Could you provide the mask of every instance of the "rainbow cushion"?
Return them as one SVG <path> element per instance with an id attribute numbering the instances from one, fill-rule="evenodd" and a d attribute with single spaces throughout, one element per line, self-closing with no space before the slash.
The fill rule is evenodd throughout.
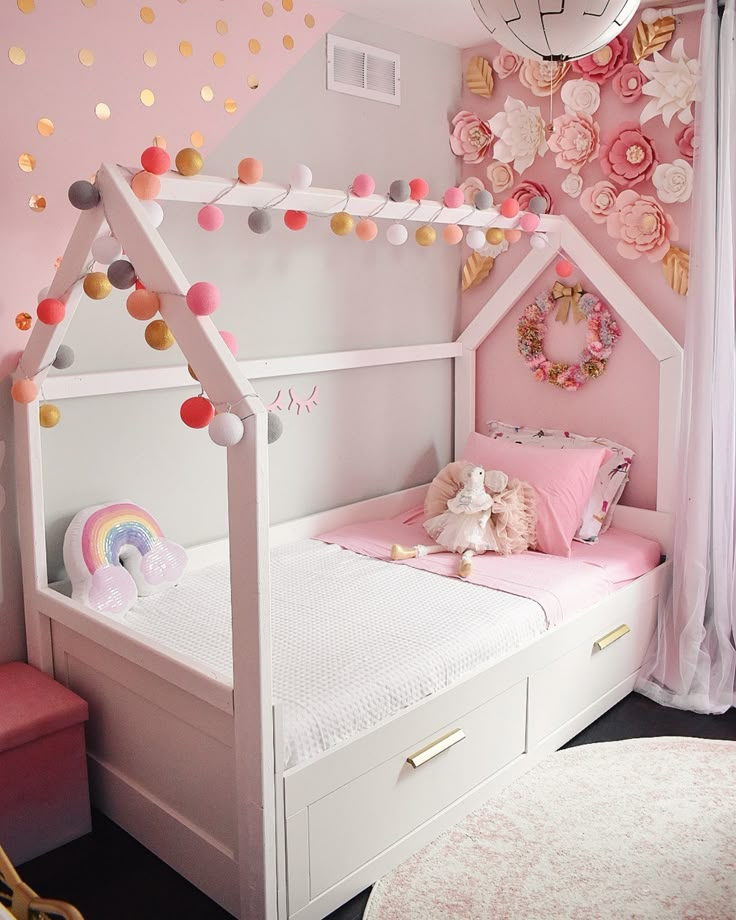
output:
<path id="1" fill-rule="evenodd" d="M 113 614 L 124 614 L 138 597 L 160 592 L 175 584 L 186 568 L 186 552 L 181 546 L 166 539 L 155 519 L 141 507 L 130 502 L 119 502 L 86 508 L 76 514 L 66 531 L 63 550 L 65 566 L 72 584 L 72 598 L 97 611 Z"/>

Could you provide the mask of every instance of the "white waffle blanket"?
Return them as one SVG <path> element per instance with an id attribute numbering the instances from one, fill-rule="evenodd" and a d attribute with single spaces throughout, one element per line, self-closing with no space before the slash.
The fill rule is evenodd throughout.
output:
<path id="1" fill-rule="evenodd" d="M 547 629 L 544 612 L 536 602 L 489 588 L 361 556 L 334 545 L 306 540 L 272 550 L 272 614 L 274 695 L 283 705 L 286 767 L 305 762 L 470 673 L 504 657 L 535 639 Z M 125 617 L 128 628 L 195 661 L 201 669 L 227 682 L 232 680 L 229 579 L 226 562 L 188 574 L 181 584 L 161 594 L 142 599 Z"/>

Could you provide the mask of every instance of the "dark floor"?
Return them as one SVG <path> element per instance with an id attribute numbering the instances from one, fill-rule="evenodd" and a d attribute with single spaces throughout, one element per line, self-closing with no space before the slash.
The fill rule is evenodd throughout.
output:
<path id="1" fill-rule="evenodd" d="M 20 875 L 39 893 L 72 902 L 81 910 L 87 920 L 159 920 L 164 917 L 204 920 L 228 920 L 230 916 L 101 814 L 95 814 L 92 834 L 25 864 Z M 736 708 L 721 716 L 705 716 L 662 707 L 637 694 L 632 694 L 569 742 L 569 746 L 639 737 L 668 736 L 689 736 L 736 741 Z M 329 920 L 361 920 L 368 896 L 367 890 L 330 916 Z"/>

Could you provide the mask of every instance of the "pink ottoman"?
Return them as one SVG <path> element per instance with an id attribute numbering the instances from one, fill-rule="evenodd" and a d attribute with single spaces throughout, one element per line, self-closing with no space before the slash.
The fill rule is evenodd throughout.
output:
<path id="1" fill-rule="evenodd" d="M 43 673 L 25 663 L 14 662 L 0 665 L 0 844 L 16 865 L 57 847 L 89 832 L 91 828 L 84 733 L 84 723 L 88 717 L 87 702 Z"/>

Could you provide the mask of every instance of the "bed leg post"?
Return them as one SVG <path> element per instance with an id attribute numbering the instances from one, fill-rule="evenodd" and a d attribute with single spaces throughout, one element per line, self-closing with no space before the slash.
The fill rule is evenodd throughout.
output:
<path id="1" fill-rule="evenodd" d="M 463 354 L 455 359 L 454 414 L 454 460 L 461 459 L 461 455 L 469 434 L 475 431 L 476 370 L 476 351 L 463 345 Z"/>

